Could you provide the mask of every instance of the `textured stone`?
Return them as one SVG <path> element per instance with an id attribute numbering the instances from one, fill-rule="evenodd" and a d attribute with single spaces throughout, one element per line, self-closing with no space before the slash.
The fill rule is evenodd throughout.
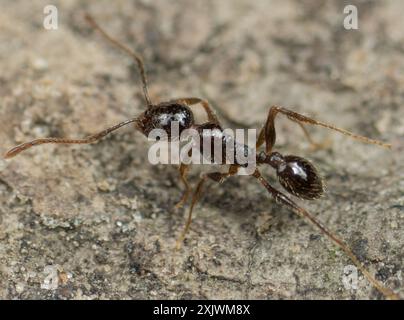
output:
<path id="1" fill-rule="evenodd" d="M 348 242 L 370 271 L 387 286 L 404 295 L 403 268 L 404 200 L 403 193 L 404 163 L 404 25 L 402 1 L 348 1 L 359 6 L 359 30 L 344 30 L 343 1 L 245 1 L 239 0 L 201 1 L 53 1 L 59 10 L 59 30 L 47 31 L 42 28 L 43 8 L 48 1 L 2 1 L 0 21 L 0 153 L 20 142 L 43 136 L 85 136 L 144 111 L 136 67 L 130 59 L 112 48 L 90 29 L 81 16 L 86 9 L 112 34 L 142 54 L 147 65 L 151 98 L 156 101 L 185 96 L 200 96 L 213 102 L 225 126 L 261 128 L 270 105 L 281 105 L 367 136 L 392 142 L 392 151 L 360 143 L 324 129 L 310 128 L 316 141 L 331 140 L 331 148 L 312 152 L 297 125 L 280 117 L 277 123 L 277 148 L 282 152 L 306 157 L 316 164 L 326 180 L 329 193 L 320 200 L 300 203 Z M 125 128 L 92 146 L 45 146 L 32 149 L 11 160 L 0 160 L 0 298 L 81 299 L 217 298 L 310 299 L 379 299 L 381 295 L 360 275 L 356 290 L 347 290 L 343 284 L 344 268 L 352 262 L 316 230 L 288 210 L 274 203 L 259 184 L 250 177 L 234 177 L 217 186 L 212 182 L 195 210 L 195 218 L 181 251 L 174 251 L 175 240 L 183 228 L 186 211 L 171 211 L 183 192 L 175 166 L 149 164 L 147 160 L 148 142 L 131 128 Z M 201 171 L 210 168 L 195 166 L 190 173 L 190 182 L 195 186 Z M 263 170 L 266 176 L 274 177 L 269 168 Z"/>

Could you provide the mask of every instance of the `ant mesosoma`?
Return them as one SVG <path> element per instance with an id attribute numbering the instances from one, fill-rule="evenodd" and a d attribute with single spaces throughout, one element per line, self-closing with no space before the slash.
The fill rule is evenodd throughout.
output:
<path id="1" fill-rule="evenodd" d="M 134 122 L 136 129 L 147 136 L 152 129 L 157 128 L 165 130 L 170 140 L 171 122 L 178 122 L 180 131 L 190 128 L 195 128 L 202 138 L 204 129 L 210 129 L 210 140 L 219 138 L 224 141 L 223 129 L 214 111 L 206 100 L 194 97 L 177 99 L 156 104 L 152 103 L 148 93 L 147 78 L 142 60 L 136 53 L 107 34 L 95 21 L 90 15 L 86 14 L 85 18 L 93 28 L 99 31 L 101 35 L 114 45 L 131 56 L 137 64 L 140 73 L 144 98 L 147 105 L 146 111 L 134 118 L 125 121 L 83 139 L 51 138 L 42 138 L 18 145 L 7 152 L 4 158 L 10 158 L 31 147 L 46 143 L 67 144 L 87 144 L 95 142 L 113 131 Z M 354 134 L 348 131 L 320 121 L 316 120 L 282 107 L 272 106 L 269 111 L 266 121 L 258 136 L 256 144 L 256 151 L 265 143 L 265 150 L 256 154 L 256 165 L 268 164 L 275 169 L 280 183 L 284 189 L 293 195 L 303 199 L 311 200 L 319 198 L 324 193 L 324 186 L 321 178 L 314 166 L 304 158 L 292 155 L 283 155 L 273 150 L 276 140 L 275 119 L 278 114 L 282 114 L 300 126 L 311 144 L 314 144 L 304 124 L 315 125 L 334 130 L 363 142 L 390 148 L 389 144 Z M 350 248 L 307 211 L 296 203 L 283 193 L 274 188 L 261 174 L 256 168 L 252 175 L 260 182 L 277 202 L 287 207 L 300 216 L 307 219 L 346 253 L 355 265 L 374 286 L 387 298 L 398 299 L 398 295 L 375 279 L 365 268 Z M 185 228 L 177 241 L 177 249 L 183 241 L 191 223 L 193 209 L 201 194 L 204 182 L 208 179 L 221 183 L 227 178 L 236 174 L 242 166 L 236 162 L 230 166 L 227 172 L 213 172 L 202 175 L 193 195 Z M 179 168 L 180 178 L 185 187 L 185 192 L 176 207 L 182 206 L 186 201 L 190 192 L 190 187 L 187 180 L 189 165 L 181 163 Z M 208 116 L 208 122 L 201 124 L 196 124 L 190 106 L 201 105 Z M 249 152 L 251 148 L 234 142 L 235 148 L 243 148 Z"/>

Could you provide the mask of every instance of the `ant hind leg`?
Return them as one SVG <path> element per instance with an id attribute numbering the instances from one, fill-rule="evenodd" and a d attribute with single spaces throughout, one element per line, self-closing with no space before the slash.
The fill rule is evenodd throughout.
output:
<path id="1" fill-rule="evenodd" d="M 265 141 L 266 145 L 266 152 L 269 154 L 274 146 L 276 138 L 275 127 L 275 118 L 278 113 L 282 114 L 292 121 L 300 124 L 306 136 L 309 140 L 312 138 L 307 136 L 307 132 L 303 125 L 306 124 L 321 126 L 338 132 L 365 143 L 371 144 L 375 144 L 387 148 L 391 148 L 391 145 L 377 140 L 372 139 L 359 135 L 353 133 L 349 131 L 324 122 L 319 121 L 296 112 L 290 110 L 283 107 L 276 106 L 272 106 L 269 111 L 266 122 L 264 126 L 261 130 L 258 137 L 256 145 L 257 148 L 261 146 Z"/>
<path id="2" fill-rule="evenodd" d="M 379 290 L 386 298 L 393 299 L 400 299 L 400 297 L 392 290 L 386 287 L 372 276 L 359 260 L 350 247 L 342 240 L 338 237 L 307 211 L 301 207 L 284 194 L 273 187 L 264 179 L 260 172 L 256 170 L 253 175 L 267 190 L 277 203 L 284 205 L 301 217 L 309 221 L 311 225 L 316 227 L 342 250 L 343 250 L 353 263 L 363 274 L 373 286 Z"/>
<path id="3" fill-rule="evenodd" d="M 326 149 L 330 147 L 331 145 L 331 140 L 329 139 L 324 140 L 324 141 L 319 143 L 314 141 L 314 140 L 311 136 L 311 135 L 307 129 L 301 122 L 297 122 L 295 121 L 300 127 L 302 130 L 304 134 L 310 145 L 311 152 L 312 151 L 314 151 L 322 149 Z"/>

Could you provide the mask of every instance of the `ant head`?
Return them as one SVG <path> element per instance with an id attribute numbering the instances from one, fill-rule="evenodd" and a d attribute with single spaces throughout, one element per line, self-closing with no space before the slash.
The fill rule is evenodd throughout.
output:
<path id="1" fill-rule="evenodd" d="M 138 116 L 136 125 L 139 130 L 146 136 L 154 129 L 160 129 L 167 133 L 169 140 L 171 140 L 171 135 L 175 133 L 171 132 L 173 122 L 177 122 L 178 126 L 179 134 L 184 130 L 190 128 L 194 124 L 194 120 L 192 112 L 188 106 L 182 104 L 176 103 L 166 102 L 168 103 L 160 103 L 159 105 L 153 106 L 148 109 Z"/>
<path id="2" fill-rule="evenodd" d="M 318 198 L 324 193 L 324 186 L 321 178 L 314 165 L 304 158 L 292 155 L 288 155 L 284 156 L 277 152 L 274 152 L 268 155 L 259 154 L 259 158 L 263 159 L 261 161 L 269 164 L 276 169 L 279 182 L 288 192 L 300 198 L 310 200 Z"/>

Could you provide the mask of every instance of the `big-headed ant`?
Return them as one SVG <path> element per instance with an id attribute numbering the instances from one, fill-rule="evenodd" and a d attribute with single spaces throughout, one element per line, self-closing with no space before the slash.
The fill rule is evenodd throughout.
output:
<path id="1" fill-rule="evenodd" d="M 203 129 L 210 129 L 210 140 L 218 139 L 222 141 L 224 149 L 224 136 L 222 127 L 215 113 L 207 101 L 199 98 L 182 98 L 156 104 L 152 102 L 149 96 L 145 69 L 141 58 L 134 52 L 108 35 L 94 20 L 91 16 L 85 15 L 86 20 L 105 38 L 114 45 L 131 56 L 137 64 L 140 74 L 143 87 L 143 93 L 147 108 L 143 113 L 136 117 L 125 121 L 83 139 L 53 138 L 42 138 L 18 145 L 7 152 L 4 158 L 10 158 L 31 147 L 46 143 L 67 144 L 87 144 L 95 142 L 113 131 L 133 122 L 136 129 L 147 136 L 152 129 L 158 128 L 166 131 L 170 140 L 170 128 L 173 122 L 178 122 L 180 131 L 191 128 L 197 129 L 201 136 L 206 133 Z M 310 200 L 320 197 L 324 191 L 323 182 L 314 166 L 304 158 L 292 155 L 283 155 L 273 150 L 276 140 L 275 119 L 278 114 L 282 114 L 294 122 L 300 125 L 309 141 L 313 143 L 304 125 L 306 124 L 320 126 L 334 130 L 363 142 L 390 148 L 389 144 L 354 134 L 348 131 L 303 115 L 282 107 L 272 106 L 269 111 L 266 121 L 257 138 L 256 151 L 265 143 L 265 150 L 257 154 L 255 159 L 257 166 L 267 164 L 275 169 L 280 183 L 289 193 L 300 198 Z M 256 168 L 252 175 L 262 184 L 273 198 L 279 203 L 286 206 L 298 215 L 307 219 L 347 254 L 355 265 L 374 286 L 384 295 L 388 298 L 397 299 L 398 295 L 375 279 L 365 268 L 349 247 L 307 211 L 292 200 L 286 195 L 273 187 L 261 174 Z M 177 242 L 177 248 L 182 243 L 191 223 L 193 209 L 201 194 L 204 182 L 208 179 L 221 183 L 227 178 L 236 174 L 242 166 L 236 162 L 231 164 L 227 172 L 211 172 L 203 175 L 194 191 L 187 221 L 184 229 Z M 188 165 L 182 163 L 179 168 L 181 180 L 185 186 L 185 191 L 177 206 L 181 206 L 187 200 L 190 190 L 187 180 Z M 201 124 L 195 123 L 193 114 L 189 106 L 193 105 L 201 105 L 208 117 L 208 122 Z M 251 149 L 234 141 L 235 150 L 242 148 L 248 153 Z"/>

